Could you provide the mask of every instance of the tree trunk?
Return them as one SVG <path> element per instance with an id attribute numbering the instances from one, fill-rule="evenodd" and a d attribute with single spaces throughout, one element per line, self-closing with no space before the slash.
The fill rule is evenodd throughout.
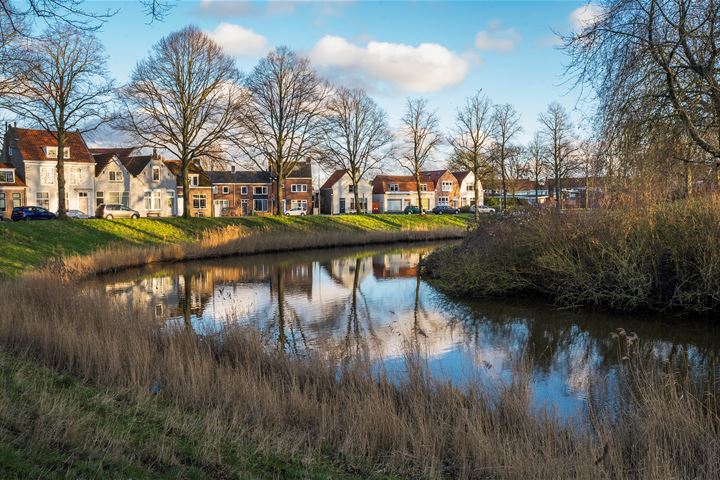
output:
<path id="1" fill-rule="evenodd" d="M 183 195 L 183 218 L 191 218 L 190 209 L 191 202 L 190 195 L 189 168 L 189 162 L 185 160 L 182 160 L 182 168 L 181 175 L 182 179 Z"/>
<path id="2" fill-rule="evenodd" d="M 419 205 L 418 203 L 420 215 L 424 215 L 422 201 L 422 196 L 419 171 L 416 171 L 415 180 L 416 178 L 416 186 Z"/>
<path id="3" fill-rule="evenodd" d="M 501 160 L 501 179 L 503 192 L 502 196 L 502 200 L 501 211 L 504 212 L 507 207 L 507 186 L 505 170 L 504 166 L 504 160 Z"/>
<path id="4" fill-rule="evenodd" d="M 284 180 L 279 170 L 278 170 L 277 174 L 276 183 L 275 202 L 276 200 L 275 211 L 276 215 L 280 216 L 284 215 L 282 204 L 284 197 Z"/>
<path id="5" fill-rule="evenodd" d="M 478 175 L 473 172 L 474 176 L 475 176 L 474 187 L 475 210 L 475 214 L 474 214 L 476 222 L 477 221 L 479 221 L 480 217 L 479 193 L 479 189 L 478 186 L 479 182 L 478 179 Z"/>
<path id="6" fill-rule="evenodd" d="M 66 214 L 67 208 L 65 200 L 65 193 L 66 191 L 65 186 L 64 163 L 64 148 L 66 137 L 65 139 L 66 133 L 60 128 L 57 133 L 57 163 L 56 167 L 58 186 L 58 218 L 63 219 L 68 219 Z"/>
<path id="7" fill-rule="evenodd" d="M 360 208 L 359 197 L 358 186 L 358 182 L 354 180 L 350 179 L 353 181 L 353 190 L 355 206 L 355 214 L 359 214 L 358 215 L 362 213 Z"/>

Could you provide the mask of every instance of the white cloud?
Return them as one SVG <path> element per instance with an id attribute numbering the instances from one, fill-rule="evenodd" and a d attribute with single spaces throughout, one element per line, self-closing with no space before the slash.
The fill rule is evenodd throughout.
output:
<path id="1" fill-rule="evenodd" d="M 469 72 L 470 62 L 461 55 L 451 51 L 442 45 L 431 43 L 424 43 L 417 46 L 395 43 L 371 41 L 364 46 L 354 45 L 341 37 L 328 35 L 321 38 L 311 50 L 308 55 L 315 66 L 332 72 L 353 75 L 366 82 L 388 82 L 409 91 L 422 93 L 436 91 L 463 81 Z"/>
<path id="2" fill-rule="evenodd" d="M 588 4 L 577 8 L 570 13 L 569 18 L 572 25 L 575 30 L 581 30 L 591 25 L 597 21 L 599 16 L 605 11 L 602 6 L 590 3 Z"/>
<path id="3" fill-rule="evenodd" d="M 236 24 L 224 23 L 218 25 L 212 32 L 208 32 L 211 38 L 224 48 L 227 53 L 239 57 L 249 57 L 262 55 L 269 50 L 269 45 L 267 39 L 263 36 Z"/>
<path id="4" fill-rule="evenodd" d="M 475 41 L 475 45 L 479 50 L 488 51 L 497 51 L 502 53 L 506 53 L 514 49 L 520 43 L 521 36 L 515 28 L 501 29 L 501 23 L 497 21 L 493 21 L 488 25 L 487 29 L 477 33 Z"/>

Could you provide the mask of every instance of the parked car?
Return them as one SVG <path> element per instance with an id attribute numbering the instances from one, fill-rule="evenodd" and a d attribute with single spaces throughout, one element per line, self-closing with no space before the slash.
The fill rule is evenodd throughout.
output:
<path id="1" fill-rule="evenodd" d="M 140 217 L 139 212 L 123 205 L 117 204 L 102 204 L 96 209 L 95 216 L 99 218 L 111 219 L 116 218 L 131 218 L 135 219 Z"/>
<path id="2" fill-rule="evenodd" d="M 481 213 L 495 213 L 496 209 L 492 207 L 484 206 L 486 205 L 481 205 L 481 206 L 477 208 L 477 210 Z M 470 213 L 475 213 L 476 209 L 476 208 L 475 204 L 470 207 Z"/>
<path id="3" fill-rule="evenodd" d="M 457 208 L 452 207 L 444 205 L 439 205 L 432 209 L 432 213 L 437 214 L 459 214 L 460 210 Z"/>
<path id="4" fill-rule="evenodd" d="M 421 211 L 420 207 L 412 205 L 408 205 L 404 210 L 403 213 L 406 214 L 421 214 L 424 212 L 422 211 Z"/>
<path id="5" fill-rule="evenodd" d="M 56 215 L 43 207 L 31 206 L 21 206 L 19 207 L 14 207 L 11 216 L 12 220 L 17 221 L 23 220 L 27 221 L 32 220 L 51 220 L 56 218 Z"/>
<path id="6" fill-rule="evenodd" d="M 299 207 L 294 207 L 287 210 L 285 211 L 285 215 L 294 216 L 303 216 L 307 215 L 307 211 L 305 208 Z"/>
<path id="7" fill-rule="evenodd" d="M 83 212 L 79 210 L 67 210 L 66 213 L 67 216 L 74 219 L 87 219 L 91 218 L 90 216 Z M 57 212 L 56 215 L 58 215 Z"/>

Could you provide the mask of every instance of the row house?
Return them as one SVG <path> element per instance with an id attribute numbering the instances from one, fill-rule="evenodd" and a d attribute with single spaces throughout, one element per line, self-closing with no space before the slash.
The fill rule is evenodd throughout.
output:
<path id="1" fill-rule="evenodd" d="M 297 162 L 292 171 L 286 177 L 283 182 L 283 200 L 282 211 L 297 208 L 302 208 L 311 214 L 313 207 L 313 187 L 312 166 L 310 160 Z M 277 196 L 271 191 L 271 208 L 274 207 Z M 274 176 L 272 168 L 269 173 Z"/>
<path id="2" fill-rule="evenodd" d="M 209 171 L 207 174 L 213 186 L 213 216 L 222 216 L 224 210 L 228 216 L 240 216 L 269 213 L 270 205 L 269 201 L 273 186 L 272 178 L 269 172 L 261 171 Z"/>
<path id="3" fill-rule="evenodd" d="M 372 191 L 373 213 L 397 213 L 401 212 L 408 206 L 417 205 L 418 199 L 417 183 L 415 178 L 409 175 L 405 176 L 395 175 L 379 175 L 374 178 Z M 435 207 L 435 186 L 432 180 L 428 175 L 421 173 L 420 184 L 420 193 L 422 200 L 422 209 L 429 210 Z"/>
<path id="4" fill-rule="evenodd" d="M 105 203 L 110 204 L 120 204 L 138 211 L 141 216 L 172 216 L 177 214 L 176 193 L 176 178 L 160 156 L 154 150 L 152 155 L 136 155 L 138 148 L 104 148 L 90 149 L 95 161 L 95 206 Z"/>
<path id="5" fill-rule="evenodd" d="M 194 163 L 189 165 L 188 173 L 190 202 L 189 206 L 190 210 L 190 216 L 197 217 L 208 217 L 213 215 L 212 207 L 213 195 L 213 186 L 211 181 L 207 174 L 200 165 Z M 178 160 L 164 160 L 163 162 L 170 171 L 176 180 L 177 202 L 176 215 L 182 216 L 184 212 L 184 200 L 182 170 L 182 163 Z"/>
<path id="6" fill-rule="evenodd" d="M 355 201 L 354 186 L 347 170 L 335 170 L 320 188 L 320 202 L 319 209 L 321 214 L 337 214 L 354 213 L 359 210 L 362 213 L 370 213 L 369 209 L 372 205 L 373 187 L 371 183 L 365 180 L 360 180 L 357 185 L 359 206 L 356 208 Z"/>
<path id="7" fill-rule="evenodd" d="M 17 206 L 25 205 L 25 193 L 26 187 L 24 182 L 17 174 L 16 169 L 13 165 L 5 163 L 0 163 L 0 214 L 3 219 L 8 219 L 11 215 L 12 209 Z"/>

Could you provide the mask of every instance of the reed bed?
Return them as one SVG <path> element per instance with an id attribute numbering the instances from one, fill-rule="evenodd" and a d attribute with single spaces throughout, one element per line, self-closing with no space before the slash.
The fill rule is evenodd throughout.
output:
<path id="1" fill-rule="evenodd" d="M 239 448 L 251 441 L 260 451 L 327 459 L 363 476 L 377 473 L 415 478 L 718 478 L 720 474 L 720 422 L 714 401 L 672 369 L 647 373 L 628 364 L 620 373 L 625 378 L 626 400 L 610 410 L 601 403 L 577 423 L 559 421 L 551 413 L 539 414 L 531 408 L 527 366 L 520 360 L 512 383 L 492 392 L 475 385 L 462 390 L 429 376 L 420 352 L 408 351 L 405 378 L 391 381 L 382 374 L 372 374 L 369 362 L 361 358 L 349 363 L 326 353 L 297 358 L 269 346 L 256 331 L 229 323 L 217 336 L 200 336 L 188 328 L 171 329 L 156 323 L 149 313 L 108 297 L 96 289 L 62 281 L 47 272 L 4 284 L 6 302 L 0 313 L 0 344 L 5 350 L 100 385 L 131 392 L 140 409 L 154 398 L 186 413 L 162 430 L 171 435 L 178 432 L 192 436 L 207 470 L 221 472 L 228 446 L 216 440 L 235 442 Z M 68 425 L 39 417 L 33 442 L 56 434 L 60 442 L 68 433 Z M 123 455 L 112 442 L 94 439 L 108 459 Z M 138 452 L 150 466 L 162 452 L 148 445 Z M 72 412 L 72 403 L 57 407 Z M 165 462 L 182 462 L 170 456 Z"/>
<path id="2" fill-rule="evenodd" d="M 250 231 L 243 228 L 230 226 L 222 229 L 207 231 L 195 242 L 125 247 L 111 246 L 97 250 L 89 254 L 60 257 L 49 262 L 37 272 L 26 274 L 44 276 L 48 274 L 65 279 L 77 280 L 100 274 L 157 263 L 182 261 L 207 258 L 216 258 L 230 256 L 356 246 L 390 243 L 427 241 L 462 238 L 467 232 L 462 229 L 454 228 L 359 232 L 355 231 L 301 232 L 279 232 L 270 230 Z"/>
<path id="3" fill-rule="evenodd" d="M 527 211 L 481 226 L 458 247 L 434 253 L 426 262 L 427 270 L 438 287 L 448 292 L 479 297 L 526 293 L 541 294 L 564 306 L 600 306 L 621 311 L 664 311 L 689 314 L 717 312 L 720 305 L 720 195 L 709 195 L 688 200 L 611 210 L 565 212 L 559 216 L 553 211 Z"/>

